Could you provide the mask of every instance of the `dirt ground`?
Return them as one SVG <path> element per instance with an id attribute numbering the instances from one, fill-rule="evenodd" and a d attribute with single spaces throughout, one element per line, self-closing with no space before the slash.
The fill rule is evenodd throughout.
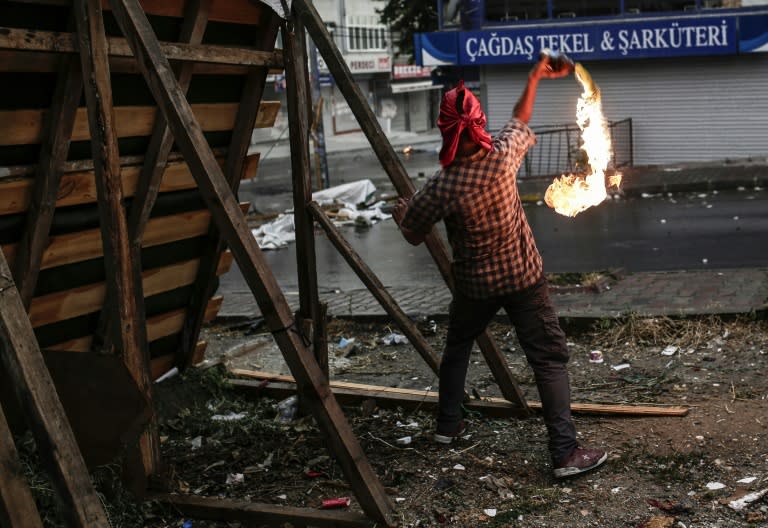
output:
<path id="1" fill-rule="evenodd" d="M 572 358 L 570 366 L 573 402 L 686 405 L 691 411 L 684 417 L 624 417 L 576 414 L 575 419 L 581 443 L 610 450 L 609 462 L 594 472 L 566 481 L 553 479 L 541 419 L 495 419 L 471 413 L 469 435 L 449 448 L 431 443 L 432 412 L 379 409 L 369 403 L 345 408 L 346 415 L 392 501 L 401 526 L 646 527 L 719 527 L 768 526 L 768 494 L 736 510 L 728 504 L 739 497 L 768 489 L 768 379 L 765 374 L 768 346 L 768 325 L 765 321 L 705 319 L 674 320 L 633 318 L 625 321 L 600 321 L 585 329 L 568 328 Z M 172 488 L 183 493 L 315 508 L 328 498 L 351 497 L 350 511 L 360 510 L 354 495 L 311 417 L 295 417 L 285 423 L 278 420 L 277 400 L 228 387 L 225 366 L 200 369 L 160 383 L 162 451 L 172 471 Z M 437 380 L 409 344 L 386 345 L 382 342 L 394 329 L 386 324 L 333 320 L 329 328 L 331 379 L 415 389 L 437 388 Z M 254 324 L 206 327 L 209 344 L 208 364 L 221 360 L 229 367 L 288 373 L 270 337 Z M 528 399 L 538 400 L 531 372 L 508 325 L 494 322 L 491 329 Z M 474 351 L 467 388 L 474 397 L 498 396 L 498 390 L 478 350 Z M 145 527 L 181 526 L 184 518 L 167 506 L 149 504 L 141 512 Z M 445 327 L 442 321 L 419 321 L 419 325 L 437 351 L 441 350 Z M 590 351 L 601 350 L 604 363 L 589 362 Z M 241 526 L 194 520 L 192 526 Z M 409 445 L 398 445 L 398 438 L 412 437 Z M 339 346 L 340 339 L 355 340 L 344 348 Z M 216 420 L 215 415 L 236 418 L 230 421 Z"/>

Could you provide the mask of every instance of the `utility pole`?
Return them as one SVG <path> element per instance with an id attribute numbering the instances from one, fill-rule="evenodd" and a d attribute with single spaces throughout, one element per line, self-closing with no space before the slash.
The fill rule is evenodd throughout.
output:
<path id="1" fill-rule="evenodd" d="M 317 110 L 314 114 L 315 121 L 312 127 L 313 134 L 312 135 L 315 152 L 316 171 L 319 166 L 320 178 L 322 182 L 322 188 L 328 188 L 330 187 L 324 131 L 322 105 L 322 99 L 320 83 L 318 53 L 317 49 L 313 41 L 309 40 L 309 52 L 311 85 L 312 93 L 312 101 Z"/>

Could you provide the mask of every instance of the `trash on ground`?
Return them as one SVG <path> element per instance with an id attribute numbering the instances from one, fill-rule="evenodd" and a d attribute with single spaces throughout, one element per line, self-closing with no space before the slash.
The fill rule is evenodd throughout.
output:
<path id="1" fill-rule="evenodd" d="M 725 484 L 718 482 L 708 482 L 705 487 L 709 490 L 717 490 L 722 489 L 726 487 Z"/>
<path id="2" fill-rule="evenodd" d="M 602 351 L 598 350 L 592 350 L 589 355 L 589 359 L 590 363 L 595 363 L 599 364 L 604 362 L 604 359 Z"/>
<path id="3" fill-rule="evenodd" d="M 201 448 L 202 444 L 202 436 L 197 436 L 189 441 L 189 442 L 193 451 L 194 450 Z"/>
<path id="4" fill-rule="evenodd" d="M 678 350 L 678 347 L 673 345 L 669 345 L 662 350 L 661 354 L 667 356 L 671 356 L 675 354 Z"/>
<path id="5" fill-rule="evenodd" d="M 231 412 L 225 415 L 217 414 L 212 416 L 210 420 L 217 421 L 226 421 L 228 422 L 241 420 L 248 416 L 248 412 L 241 412 L 239 413 Z"/>
<path id="6" fill-rule="evenodd" d="M 319 471 L 311 470 L 309 470 L 304 473 L 305 477 L 309 479 L 321 478 L 326 476 L 326 473 Z"/>
<path id="7" fill-rule="evenodd" d="M 351 503 L 350 497 L 339 497 L 337 498 L 325 499 L 322 501 L 321 508 L 324 509 L 331 509 L 348 507 Z"/>
<path id="8" fill-rule="evenodd" d="M 412 441 L 412 437 L 410 436 L 407 436 L 396 439 L 396 444 L 399 445 L 409 445 Z"/>
<path id="9" fill-rule="evenodd" d="M 226 480 L 225 484 L 228 485 L 235 485 L 240 484 L 244 482 L 244 474 L 240 473 L 235 473 L 231 474 L 228 474 Z"/>
<path id="10" fill-rule="evenodd" d="M 159 377 L 155 380 L 155 383 L 159 383 L 177 375 L 179 373 L 179 369 L 177 367 L 173 367 L 167 372 Z"/>
<path id="11" fill-rule="evenodd" d="M 294 395 L 281 401 L 277 405 L 277 420 L 282 423 L 288 423 L 292 421 L 295 416 L 298 409 L 298 397 Z"/>
<path id="12" fill-rule="evenodd" d="M 483 512 L 486 515 L 490 517 L 495 517 L 497 513 L 497 509 L 493 508 L 488 508 L 490 509 L 484 509 Z"/>
<path id="13" fill-rule="evenodd" d="M 617 371 L 625 369 L 630 368 L 630 364 L 628 363 L 621 363 L 623 364 L 619 364 L 612 366 L 612 369 Z"/>
<path id="14" fill-rule="evenodd" d="M 650 505 L 655 507 L 663 511 L 676 514 L 685 513 L 692 511 L 693 507 L 689 500 L 679 502 L 671 500 L 661 501 L 654 499 L 647 499 L 646 502 Z"/>
<path id="15" fill-rule="evenodd" d="M 491 491 L 495 491 L 501 500 L 513 499 L 515 496 L 509 488 L 509 484 L 505 479 L 489 475 L 480 477 L 479 481 L 483 482 L 486 488 Z"/>
<path id="16" fill-rule="evenodd" d="M 408 343 L 408 339 L 403 335 L 394 333 L 391 333 L 383 338 L 382 337 L 382 342 L 387 345 L 391 345 L 406 344 Z"/>
<path id="17" fill-rule="evenodd" d="M 364 204 L 369 201 L 376 191 L 376 187 L 370 179 L 364 179 L 316 191 L 312 193 L 312 200 L 321 205 L 340 204 Z"/>
<path id="18" fill-rule="evenodd" d="M 754 492 L 745 494 L 740 497 L 734 496 L 730 497 L 727 503 L 728 507 L 736 511 L 740 511 L 750 504 L 760 499 L 768 494 L 768 488 L 767 488 Z"/>
<path id="19" fill-rule="evenodd" d="M 458 471 L 462 471 L 466 470 L 465 466 L 464 466 L 461 464 L 457 464 L 453 466 L 453 469 Z"/>
<path id="20" fill-rule="evenodd" d="M 745 477 L 737 481 L 737 483 L 745 484 L 749 484 L 757 480 L 757 477 L 751 476 L 749 477 Z"/>

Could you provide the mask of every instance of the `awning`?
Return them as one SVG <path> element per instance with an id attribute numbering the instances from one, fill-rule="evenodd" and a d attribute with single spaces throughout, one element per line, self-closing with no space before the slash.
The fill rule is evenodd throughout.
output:
<path id="1" fill-rule="evenodd" d="M 441 89 L 443 85 L 433 85 L 432 80 L 428 81 L 423 81 L 403 83 L 392 83 L 391 86 L 392 93 L 400 93 L 429 90 Z"/>

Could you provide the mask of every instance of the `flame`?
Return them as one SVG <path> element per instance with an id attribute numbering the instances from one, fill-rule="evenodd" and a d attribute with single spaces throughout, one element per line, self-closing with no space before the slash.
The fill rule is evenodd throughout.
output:
<path id="1" fill-rule="evenodd" d="M 545 202 L 558 213 L 572 217 L 592 206 L 598 205 L 607 197 L 606 182 L 606 172 L 611 156 L 611 143 L 606 120 L 602 112 L 600 90 L 584 67 L 579 63 L 575 64 L 575 76 L 582 86 L 583 91 L 577 103 L 576 116 L 577 124 L 581 130 L 582 150 L 586 153 L 588 161 L 588 170 L 586 175 L 566 174 L 554 180 L 545 193 Z M 609 177 L 609 185 L 618 187 L 621 181 L 621 174 L 616 174 Z"/>

